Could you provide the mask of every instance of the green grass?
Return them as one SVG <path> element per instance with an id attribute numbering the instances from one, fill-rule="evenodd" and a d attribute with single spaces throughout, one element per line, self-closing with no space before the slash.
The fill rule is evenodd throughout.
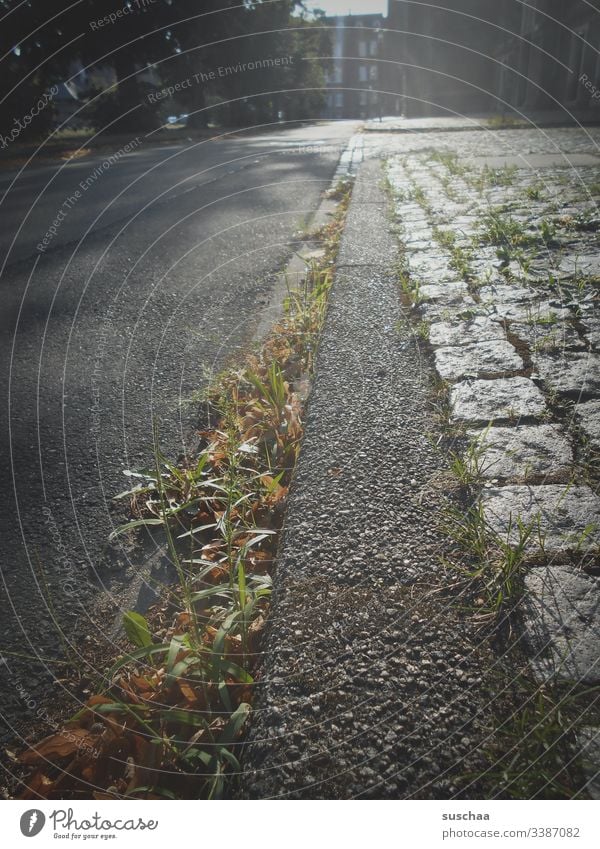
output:
<path id="1" fill-rule="evenodd" d="M 489 524 L 482 502 L 479 500 L 465 511 L 458 507 L 449 506 L 444 517 L 443 529 L 447 537 L 466 555 L 465 562 L 446 561 L 446 565 L 460 576 L 473 601 L 473 609 L 477 611 L 477 618 L 488 621 L 504 619 L 513 612 L 522 595 L 525 564 L 530 551 L 530 544 L 537 538 L 537 550 L 543 551 L 544 541 L 539 515 L 525 524 L 520 516 L 510 518 L 505 536 L 501 535 Z"/>
<path id="2" fill-rule="evenodd" d="M 576 729 L 585 722 L 585 715 L 598 696 L 598 688 L 582 690 L 560 688 L 549 683 L 539 685 L 528 676 L 519 675 L 509 686 L 512 693 L 512 705 L 508 715 L 497 714 L 495 721 L 495 731 L 486 755 L 490 766 L 478 776 L 490 798 L 535 799 L 571 799 L 582 792 L 586 782 L 582 768 Z"/>
<path id="3" fill-rule="evenodd" d="M 38 769 L 26 778 L 37 795 L 65 798 L 78 797 L 89 782 L 110 798 L 221 798 L 229 774 L 239 772 L 239 741 L 251 709 L 255 669 L 260 655 L 260 641 L 269 609 L 272 571 L 285 503 L 303 433 L 301 387 L 311 373 L 331 283 L 331 263 L 335 257 L 349 198 L 349 187 L 341 198 L 337 216 L 326 228 L 326 251 L 321 265 L 309 264 L 302 287 L 288 291 L 283 315 L 258 350 L 246 354 L 238 365 L 227 368 L 211 386 L 208 395 L 214 424 L 201 434 L 198 454 L 171 462 L 160 451 L 158 430 L 154 424 L 153 467 L 125 474 L 136 484 L 118 496 L 130 502 L 131 519 L 111 534 L 113 538 L 140 530 L 159 531 L 178 579 L 169 586 L 159 586 L 161 600 L 145 617 L 136 611 L 125 611 L 123 625 L 129 644 L 105 675 L 102 687 L 67 724 L 69 738 L 92 740 L 95 757 L 73 757 L 77 747 L 64 744 L 65 730 L 25 751 L 21 762 Z"/>
<path id="4" fill-rule="evenodd" d="M 515 247 L 523 246 L 531 243 L 532 239 L 526 232 L 522 223 L 500 209 L 496 209 L 485 213 L 482 218 L 481 237 L 484 243 L 488 243 L 493 245 Z"/>

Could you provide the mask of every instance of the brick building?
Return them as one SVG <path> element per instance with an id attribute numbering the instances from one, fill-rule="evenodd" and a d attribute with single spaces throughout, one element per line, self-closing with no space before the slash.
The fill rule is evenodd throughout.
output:
<path id="1" fill-rule="evenodd" d="M 565 110 L 580 113 L 595 109 L 600 114 L 600 98 L 594 98 L 594 86 L 600 87 L 600 10 L 585 0 L 530 0 L 525 4 L 519 0 L 389 0 L 385 54 L 390 66 L 387 75 L 388 90 L 399 95 L 405 115 L 508 113 L 528 115 L 545 111 Z"/>
<path id="2" fill-rule="evenodd" d="M 384 70 L 380 61 L 383 57 L 385 48 L 384 34 L 385 18 L 379 14 L 327 17 L 323 23 L 331 32 L 332 58 L 326 75 L 326 102 L 324 118 L 360 118 L 367 119 L 388 111 L 387 100 L 383 93 Z"/>
<path id="3" fill-rule="evenodd" d="M 560 109 L 575 114 L 587 111 L 595 111 L 600 119 L 600 98 L 594 98 L 593 92 L 600 90 L 600 10 L 581 0 L 529 0 L 527 7 L 512 0 L 502 0 L 500 12 L 517 36 L 505 39 L 495 53 L 500 62 L 494 82 L 501 105 L 527 114 L 531 112 Z"/>

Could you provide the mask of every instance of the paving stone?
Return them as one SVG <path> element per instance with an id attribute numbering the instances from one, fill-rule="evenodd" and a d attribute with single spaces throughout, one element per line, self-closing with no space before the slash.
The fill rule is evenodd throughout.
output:
<path id="1" fill-rule="evenodd" d="M 510 304 L 521 304 L 526 303 L 530 304 L 540 300 L 539 292 L 532 289 L 515 285 L 502 284 L 500 285 L 487 285 L 480 288 L 479 293 L 482 302 Z"/>
<path id="2" fill-rule="evenodd" d="M 547 387 L 557 392 L 574 396 L 600 392 L 600 355 L 588 352 L 573 352 L 565 351 L 560 356 L 542 353 L 534 354 L 533 359 L 536 371 Z"/>
<path id="3" fill-rule="evenodd" d="M 592 254 L 574 254 L 564 257 L 559 264 L 558 269 L 561 272 L 572 277 L 600 277 L 600 253 Z"/>
<path id="4" fill-rule="evenodd" d="M 590 799 L 596 800 L 600 800 L 600 727 L 588 726 L 579 728 L 577 735 L 577 739 L 580 759 L 587 781 L 585 789 Z"/>
<path id="5" fill-rule="evenodd" d="M 600 682 L 600 579 L 589 576 L 573 566 L 552 565 L 533 569 L 525 578 L 526 595 L 524 603 L 526 633 L 534 653 L 531 662 L 533 669 L 542 680 L 552 675 L 570 681 Z"/>
<path id="6" fill-rule="evenodd" d="M 514 377 L 491 380 L 483 380 L 465 381 L 452 386 L 450 394 L 453 421 L 466 421 L 488 423 L 492 421 L 518 419 L 524 417 L 540 417 L 547 409 L 543 395 L 531 380 L 523 377 Z"/>
<path id="7" fill-rule="evenodd" d="M 517 543 L 519 536 L 516 520 L 519 515 L 525 524 L 535 521 L 539 514 L 541 528 L 545 536 L 544 546 L 546 554 L 578 549 L 582 552 L 600 544 L 600 499 L 587 485 L 573 486 L 568 489 L 563 485 L 547 484 L 538 486 L 512 485 L 500 488 L 492 487 L 484 489 L 482 497 L 489 524 L 501 537 L 506 538 L 512 516 L 511 539 Z M 531 535 L 528 548 L 537 550 L 539 546 L 536 533 Z M 594 526 L 584 539 L 580 536 L 590 526 Z"/>
<path id="8" fill-rule="evenodd" d="M 435 366 L 440 376 L 445 380 L 454 381 L 467 377 L 492 377 L 523 370 L 523 361 L 514 348 L 509 342 L 501 340 L 491 340 L 478 343 L 454 347 L 440 347 L 435 352 Z"/>
<path id="9" fill-rule="evenodd" d="M 440 322 L 432 324 L 429 331 L 429 341 L 434 347 L 449 346 L 460 346 L 492 340 L 498 340 L 503 339 L 505 335 L 499 324 L 492 321 L 487 316 L 477 316 L 470 320 L 453 322 Z"/>
<path id="10" fill-rule="evenodd" d="M 532 351 L 564 350 L 566 348 L 584 347 L 584 342 L 573 325 L 564 321 L 558 321 L 554 323 L 532 322 L 528 323 L 516 322 L 510 322 L 509 331 L 527 344 Z"/>
<path id="11" fill-rule="evenodd" d="M 585 332 L 585 337 L 592 349 L 596 350 L 600 348 L 600 319 L 594 317 L 586 318 L 584 322 Z"/>
<path id="12" fill-rule="evenodd" d="M 478 467 L 481 474 L 487 479 L 524 480 L 533 476 L 548 476 L 567 475 L 573 467 L 573 456 L 571 447 L 567 439 L 558 426 L 549 424 L 508 427 L 492 427 L 488 429 L 469 432 L 468 437 L 477 443 L 481 452 L 478 456 Z"/>
<path id="13" fill-rule="evenodd" d="M 580 420 L 581 427 L 594 445 L 600 448 L 600 400 L 593 400 L 576 405 L 575 411 Z"/>
<path id="14" fill-rule="evenodd" d="M 475 315 L 479 312 L 474 300 L 469 296 L 463 298 L 459 301 L 451 302 L 426 302 L 419 305 L 418 310 L 422 318 L 430 323 L 434 323 L 444 321 L 458 320 L 466 314 Z"/>
<path id="15" fill-rule="evenodd" d="M 414 239 L 408 240 L 408 239 L 403 242 L 405 248 L 408 254 L 410 254 L 414 252 L 418 252 L 426 250 L 430 247 L 430 238 L 421 238 L 419 239 Z"/>
<path id="16" fill-rule="evenodd" d="M 566 320 L 571 319 L 573 315 L 569 308 L 561 305 L 554 301 L 545 300 L 516 301 L 512 302 L 499 299 L 486 304 L 490 307 L 490 315 L 499 321 L 510 321 L 526 323 L 542 323 L 550 317 L 555 320 Z"/>
<path id="17" fill-rule="evenodd" d="M 450 267 L 448 258 L 444 255 L 435 254 L 432 250 L 411 256 L 409 261 L 411 274 L 419 278 L 425 283 L 448 281 L 456 280 L 456 272 Z"/>
<path id="18" fill-rule="evenodd" d="M 469 294 L 466 284 L 460 281 L 453 280 L 438 284 L 434 284 L 420 285 L 419 292 L 420 297 L 426 300 L 452 302 L 460 300 Z"/>

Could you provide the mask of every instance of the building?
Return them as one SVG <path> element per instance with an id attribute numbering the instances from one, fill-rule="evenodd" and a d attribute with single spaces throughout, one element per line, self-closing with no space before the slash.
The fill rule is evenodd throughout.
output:
<path id="1" fill-rule="evenodd" d="M 494 59 L 491 48 L 498 42 L 499 27 L 493 25 L 498 13 L 498 0 L 389 0 L 389 8 L 386 39 L 386 57 L 389 63 L 388 82 L 391 91 L 396 93 L 402 98 L 402 113 L 408 116 L 427 115 L 461 115 L 489 111 L 491 99 L 491 83 L 494 78 Z"/>
<path id="2" fill-rule="evenodd" d="M 388 104 L 384 94 L 384 70 L 381 65 L 384 51 L 384 16 L 379 14 L 327 17 L 322 24 L 329 29 L 331 34 L 332 56 L 330 66 L 326 73 L 326 103 L 323 118 L 359 118 L 366 119 L 387 113 Z"/>
<path id="3" fill-rule="evenodd" d="M 403 115 L 462 115 L 486 113 L 536 117 L 545 112 L 568 113 L 580 117 L 589 117 L 590 110 L 600 113 L 600 11 L 584 0 L 465 0 L 389 0 L 384 53 L 389 66 L 387 78 L 388 90 L 401 98 Z"/>
<path id="4" fill-rule="evenodd" d="M 501 11 L 504 19 L 509 19 L 514 37 L 506 38 L 495 53 L 499 63 L 494 81 L 500 109 L 527 115 L 559 110 L 580 118 L 600 117 L 600 12 L 582 0 L 529 0 L 527 7 L 510 0 L 503 0 Z"/>

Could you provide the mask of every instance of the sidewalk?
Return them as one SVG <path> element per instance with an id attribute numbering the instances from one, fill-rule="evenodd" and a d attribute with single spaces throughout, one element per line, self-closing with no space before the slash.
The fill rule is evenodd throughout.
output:
<path id="1" fill-rule="evenodd" d="M 502 116 L 488 113 L 479 115 L 459 116 L 406 117 L 398 116 L 384 116 L 380 119 L 376 118 L 365 122 L 364 128 L 366 132 L 411 133 L 434 132 L 452 132 L 468 130 L 513 129 L 518 128 L 529 129 L 533 127 L 544 128 L 581 126 L 596 126 L 600 124 L 600 110 L 577 111 L 570 114 L 559 110 L 551 112 L 537 112 Z"/>
<path id="2" fill-rule="evenodd" d="M 395 274 L 397 253 L 378 161 L 361 166 L 341 249 L 303 445 L 280 554 L 273 611 L 250 737 L 246 746 L 241 796 L 256 798 L 449 798 L 459 792 L 456 775 L 474 769 L 485 737 L 485 696 L 481 674 L 487 653 L 467 621 L 459 621 L 442 594 L 430 592 L 439 582 L 443 541 L 435 521 L 445 499 L 436 481 L 445 472 L 442 457 L 431 445 L 430 366 L 422 358 L 411 329 L 404 324 Z"/>
<path id="3" fill-rule="evenodd" d="M 360 155 L 372 160 L 360 166 L 341 251 L 279 563 L 273 611 L 241 785 L 242 796 L 253 798 L 489 798 L 476 776 L 488 769 L 497 711 L 514 674 L 532 676 L 539 686 L 557 688 L 566 707 L 577 697 L 579 714 L 561 734 L 585 771 L 586 794 L 599 798 L 600 719 L 588 687 L 600 682 L 600 500 L 598 496 L 600 436 L 600 252 L 597 241 L 600 174 L 597 131 L 558 129 L 550 131 L 415 133 L 409 139 L 369 133 Z M 523 583 L 516 600 L 521 630 L 514 644 L 497 656 L 468 613 L 451 603 L 453 578 L 440 564 L 452 542 L 440 531 L 440 519 L 457 484 L 448 473 L 448 456 L 431 446 L 443 445 L 449 429 L 458 434 L 473 505 L 481 505 L 488 534 L 519 549 L 518 521 L 532 527 L 515 580 Z M 381 158 L 396 200 L 391 214 L 382 190 Z M 501 153 L 507 165 L 490 167 Z"/>

